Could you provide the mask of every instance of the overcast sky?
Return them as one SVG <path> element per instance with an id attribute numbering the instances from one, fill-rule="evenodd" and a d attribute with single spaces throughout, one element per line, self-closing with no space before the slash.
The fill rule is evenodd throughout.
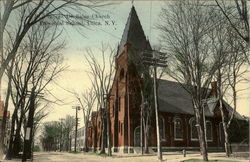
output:
<path id="1" fill-rule="evenodd" d="M 78 105 L 74 97 L 64 89 L 80 93 L 84 91 L 90 84 L 86 71 L 88 68 L 84 60 L 85 48 L 92 48 L 98 54 L 97 49 L 101 47 L 101 43 L 109 43 L 111 46 L 116 47 L 121 38 L 129 13 L 132 5 L 130 1 L 122 1 L 117 4 L 103 8 L 100 12 L 100 15 L 104 18 L 96 18 L 96 21 L 101 23 L 96 25 L 90 25 L 91 30 L 87 29 L 82 29 L 81 31 L 84 35 L 82 35 L 72 27 L 66 26 L 62 37 L 66 39 L 67 43 L 67 48 L 63 52 L 65 59 L 65 65 L 69 66 L 68 70 L 64 72 L 55 80 L 56 84 L 52 84 L 48 87 L 53 95 L 64 102 L 59 105 L 52 105 L 50 109 L 50 115 L 42 122 L 54 120 L 65 117 L 67 114 L 71 115 L 75 115 L 75 112 L 71 106 Z M 161 1 L 135 1 L 134 5 L 146 36 L 148 37 L 152 45 L 158 44 L 159 32 L 155 28 L 155 24 L 159 21 L 158 17 L 161 6 L 165 2 Z M 250 103 L 250 92 L 249 89 L 240 93 L 240 98 L 238 104 L 238 111 L 240 114 L 249 115 Z M 96 14 L 90 12 L 85 14 L 88 16 L 96 16 Z M 82 110 L 79 114 L 81 126 L 82 126 Z M 241 84 L 239 88 L 246 88 L 247 84 Z M 2 94 L 4 94 L 4 89 L 2 89 Z M 109 25 L 105 24 L 108 20 Z M 250 79 L 250 76 L 245 76 Z"/>

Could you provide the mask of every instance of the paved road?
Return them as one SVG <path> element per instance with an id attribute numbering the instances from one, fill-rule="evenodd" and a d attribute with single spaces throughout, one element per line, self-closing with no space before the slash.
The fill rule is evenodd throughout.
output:
<path id="1" fill-rule="evenodd" d="M 71 153 L 59 152 L 38 152 L 34 154 L 34 162 L 158 162 L 156 154 L 146 155 L 142 156 L 137 154 L 114 154 L 114 156 L 110 157 L 105 156 L 101 156 L 94 153 L 81 153 L 75 154 Z M 172 162 L 178 162 L 185 159 L 190 159 L 192 158 L 201 159 L 201 157 L 197 152 L 195 153 L 188 153 L 186 157 L 184 159 L 183 154 L 182 156 L 180 152 L 166 152 L 168 153 L 164 153 L 163 160 L 163 161 Z M 236 160 L 242 162 L 248 162 L 248 160 L 240 158 L 234 159 L 236 158 L 225 158 L 225 154 L 223 153 L 209 153 L 209 159 L 217 159 L 232 160 Z M 6 162 L 14 162 L 21 161 L 16 159 L 17 160 L 7 161 L 3 161 Z"/>

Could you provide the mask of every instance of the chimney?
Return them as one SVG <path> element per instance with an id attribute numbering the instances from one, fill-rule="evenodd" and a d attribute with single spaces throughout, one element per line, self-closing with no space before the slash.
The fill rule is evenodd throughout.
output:
<path id="1" fill-rule="evenodd" d="M 212 83 L 211 81 L 211 89 L 212 87 L 211 91 L 211 95 L 215 97 L 217 97 L 217 81 L 213 81 Z"/>

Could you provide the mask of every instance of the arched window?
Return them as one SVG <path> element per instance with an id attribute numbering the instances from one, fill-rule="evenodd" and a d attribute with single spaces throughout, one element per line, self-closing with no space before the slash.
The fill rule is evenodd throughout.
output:
<path id="1" fill-rule="evenodd" d="M 163 117 L 161 116 L 160 115 L 159 122 L 159 128 L 161 140 L 165 141 L 166 140 L 165 131 L 165 121 Z"/>
<path id="2" fill-rule="evenodd" d="M 175 118 L 174 121 L 174 134 L 175 140 L 182 140 L 183 138 L 183 131 L 182 120 L 179 118 Z"/>
<path id="3" fill-rule="evenodd" d="M 193 118 L 195 117 L 191 118 L 189 122 L 190 126 L 191 134 L 191 140 L 198 140 L 198 134 L 196 124 L 195 118 Z"/>
<path id="4" fill-rule="evenodd" d="M 208 141 L 212 141 L 212 123 L 210 121 L 206 121 L 206 137 Z"/>

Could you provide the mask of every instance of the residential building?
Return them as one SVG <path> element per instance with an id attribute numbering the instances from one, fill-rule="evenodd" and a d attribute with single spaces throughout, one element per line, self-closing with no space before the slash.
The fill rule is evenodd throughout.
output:
<path id="1" fill-rule="evenodd" d="M 77 138 L 76 147 L 77 151 L 82 151 L 84 147 L 85 141 L 84 142 L 85 134 L 85 127 L 80 127 L 82 128 L 78 128 L 77 133 Z M 75 143 L 75 129 L 73 129 L 70 136 L 71 144 L 71 151 L 74 151 Z"/>

